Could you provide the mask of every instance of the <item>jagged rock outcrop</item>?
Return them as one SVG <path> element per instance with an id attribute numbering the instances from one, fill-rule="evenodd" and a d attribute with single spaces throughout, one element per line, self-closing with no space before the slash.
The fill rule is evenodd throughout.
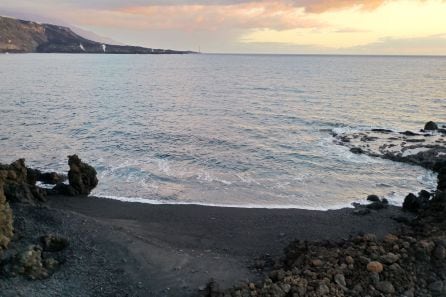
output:
<path id="1" fill-rule="evenodd" d="M 91 166 L 81 161 L 81 159 L 77 155 L 73 155 L 68 157 L 68 164 L 70 168 L 68 175 L 69 185 L 63 184 L 59 184 L 53 189 L 56 193 L 66 195 L 72 196 L 81 195 L 88 195 L 96 187 L 98 183 L 97 174 L 96 170 Z"/>
<path id="2" fill-rule="evenodd" d="M 35 179 L 28 179 L 28 169 L 25 164 L 25 159 L 20 159 L 8 165 L 0 164 L 0 172 L 2 172 L 5 177 L 4 184 L 4 193 L 8 202 L 24 202 L 33 204 L 33 203 L 45 201 L 46 197 L 46 191 L 40 188 L 35 185 Z"/>
<path id="3" fill-rule="evenodd" d="M 12 212 L 7 201 L 3 191 L 4 177 L 4 173 L 0 171 L 0 260 L 2 255 L 2 251 L 7 247 L 13 235 L 13 219 Z"/>
<path id="4" fill-rule="evenodd" d="M 405 198 L 404 202 L 403 203 L 403 209 L 409 211 L 415 212 L 419 210 L 420 209 L 424 209 L 428 207 L 429 205 L 429 201 L 432 195 L 428 192 L 424 190 L 422 190 L 418 195 L 412 194 L 414 193 L 409 193 Z"/>
<path id="5" fill-rule="evenodd" d="M 33 52 L 42 53 L 84 53 L 117 54 L 187 54 L 193 52 L 187 51 L 180 51 L 157 49 L 148 48 L 133 46 L 125 46 L 106 44 L 86 39 L 73 32 L 70 28 L 54 25 L 33 22 L 4 17 L 0 17 L 0 53 L 8 52 L 11 53 L 29 53 Z"/>
<path id="6" fill-rule="evenodd" d="M 93 167 L 81 161 L 77 155 L 68 156 L 68 164 L 70 168 L 68 175 L 69 185 L 63 183 L 67 178 L 65 175 L 54 172 L 42 172 L 39 170 L 26 167 L 24 159 L 20 159 L 8 165 L 0 164 L 0 172 L 4 178 L 4 192 L 7 201 L 33 204 L 45 201 L 47 194 L 58 194 L 74 196 L 79 195 L 88 195 L 98 185 L 97 172 Z M 36 185 L 37 181 L 47 184 L 57 184 L 52 190 L 42 189 Z"/>
<path id="7" fill-rule="evenodd" d="M 433 167 L 438 166 L 439 162 L 446 161 L 446 129 L 441 129 L 420 133 L 410 132 L 412 131 L 399 132 L 383 129 L 371 129 L 373 130 L 350 133 L 334 134 L 336 144 L 345 146 L 349 148 L 351 152 L 358 154 L 365 154 L 374 157 L 378 157 L 421 166 L 433 170 L 438 171 Z M 434 128 L 434 125 L 427 123 L 425 128 Z"/>
<path id="8" fill-rule="evenodd" d="M 95 169 L 91 166 L 82 162 L 77 155 L 69 156 L 68 163 L 70 167 L 68 175 L 70 184 L 66 185 L 62 183 L 66 178 L 65 176 L 54 172 L 47 173 L 26 167 L 24 159 L 20 159 L 8 165 L 0 164 L 0 272 L 1 276 L 13 277 L 21 275 L 33 280 L 46 278 L 52 274 L 65 259 L 63 252 L 69 245 L 69 241 L 62 236 L 51 234 L 40 237 L 39 243 L 24 247 L 16 244 L 10 245 L 13 235 L 13 214 L 8 202 L 18 203 L 17 208 L 21 203 L 32 204 L 39 204 L 45 200 L 47 190 L 37 187 L 35 182 L 39 181 L 50 184 L 57 184 L 56 188 L 59 187 L 75 195 L 87 195 L 98 183 Z M 9 244 L 10 249 L 3 253 Z"/>

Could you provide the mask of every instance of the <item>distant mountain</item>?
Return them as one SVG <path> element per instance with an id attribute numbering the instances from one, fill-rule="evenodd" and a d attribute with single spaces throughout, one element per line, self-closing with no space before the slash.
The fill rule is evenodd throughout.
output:
<path id="1" fill-rule="evenodd" d="M 77 34 L 67 27 L 48 24 L 43 24 L 0 16 L 0 53 L 79 53 L 124 54 L 183 54 L 194 53 L 189 51 L 180 51 L 148 48 L 133 46 L 107 44 L 87 39 Z"/>

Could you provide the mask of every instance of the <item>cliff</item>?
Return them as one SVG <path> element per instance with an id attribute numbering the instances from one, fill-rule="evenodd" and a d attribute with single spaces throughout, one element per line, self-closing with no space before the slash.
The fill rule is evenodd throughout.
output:
<path id="1" fill-rule="evenodd" d="M 187 54 L 193 52 L 185 51 L 179 51 L 147 48 L 134 46 L 126 46 L 106 44 L 87 39 L 73 32 L 71 28 L 48 24 L 41 24 L 34 22 L 15 19 L 0 16 L 0 53 L 79 53 L 124 54 Z"/>

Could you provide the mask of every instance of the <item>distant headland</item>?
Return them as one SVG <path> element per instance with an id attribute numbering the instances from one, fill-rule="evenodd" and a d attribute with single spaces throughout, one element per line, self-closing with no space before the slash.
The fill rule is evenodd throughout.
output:
<path id="1" fill-rule="evenodd" d="M 70 28 L 66 27 L 49 24 L 44 24 L 0 16 L 0 53 L 83 53 L 106 54 L 190 54 L 195 52 L 189 51 L 179 51 L 167 49 L 157 49 L 134 46 L 105 44 L 87 39 L 73 32 Z"/>

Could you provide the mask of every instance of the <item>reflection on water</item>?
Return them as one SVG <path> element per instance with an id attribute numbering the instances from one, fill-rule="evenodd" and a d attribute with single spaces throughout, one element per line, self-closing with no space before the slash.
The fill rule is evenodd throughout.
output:
<path id="1" fill-rule="evenodd" d="M 30 164 L 39 168 L 66 171 L 66 155 L 76 153 L 99 169 L 100 184 L 94 195 L 134 198 L 173 203 L 183 202 L 223 205 L 322 208 L 342 206 L 373 193 L 388 196 L 398 202 L 408 191 L 415 191 L 432 183 L 433 178 L 428 171 L 417 167 L 352 154 L 342 147 L 335 146 L 330 136 L 330 130 L 365 129 L 372 127 L 393 128 L 401 130 L 418 129 L 428 120 L 441 121 L 444 115 L 446 64 L 445 58 L 296 56 L 202 55 L 178 56 L 74 55 L 0 55 L 0 144 L 2 148 L 0 161 L 7 162 L 24 156 Z"/>

